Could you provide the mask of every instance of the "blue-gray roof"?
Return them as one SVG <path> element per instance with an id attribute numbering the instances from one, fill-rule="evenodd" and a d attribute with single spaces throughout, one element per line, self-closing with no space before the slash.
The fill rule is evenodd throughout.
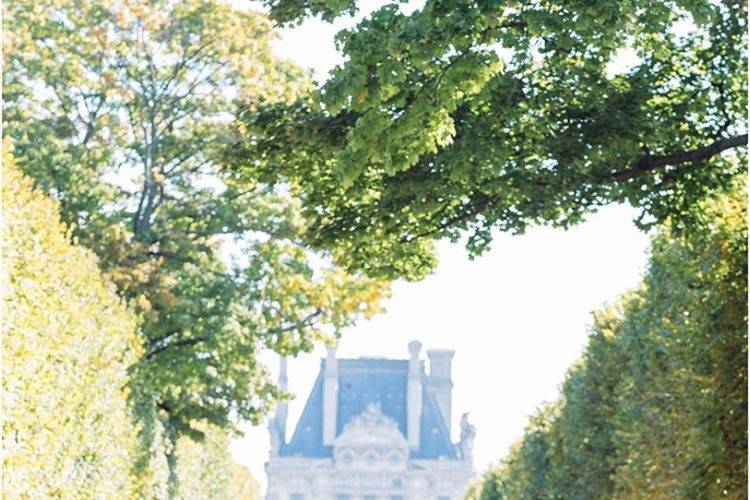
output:
<path id="1" fill-rule="evenodd" d="M 405 437 L 407 430 L 407 412 L 406 398 L 408 378 L 408 360 L 367 359 L 338 359 L 337 436 L 351 418 L 364 412 L 368 404 L 374 402 L 380 403 L 383 414 L 393 419 Z M 324 360 L 320 371 L 289 443 L 281 446 L 280 456 L 332 457 L 333 446 L 322 445 L 323 392 Z M 427 384 L 426 376 L 422 371 L 423 399 L 420 432 L 420 447 L 411 451 L 412 458 L 435 459 L 442 457 L 449 459 L 457 459 L 458 455 L 436 401 Z"/>

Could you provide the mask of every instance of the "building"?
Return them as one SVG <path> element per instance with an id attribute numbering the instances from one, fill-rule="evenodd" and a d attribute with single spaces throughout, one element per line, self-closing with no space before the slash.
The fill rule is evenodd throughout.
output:
<path id="1" fill-rule="evenodd" d="M 286 404 L 280 404 L 268 427 L 271 437 L 271 452 L 266 468 L 268 479 L 267 500 L 422 500 L 451 500 L 461 498 L 472 475 L 472 445 L 475 432 L 465 413 L 461 420 L 460 443 L 451 442 L 451 403 L 452 393 L 451 366 L 453 350 L 428 350 L 429 374 L 425 372 L 420 356 L 421 344 L 415 340 L 409 344 L 410 359 L 337 359 L 334 348 L 329 348 L 326 359 L 321 361 L 321 369 L 291 439 L 287 441 L 285 433 L 287 409 Z M 286 361 L 282 360 L 279 384 L 286 389 Z"/>

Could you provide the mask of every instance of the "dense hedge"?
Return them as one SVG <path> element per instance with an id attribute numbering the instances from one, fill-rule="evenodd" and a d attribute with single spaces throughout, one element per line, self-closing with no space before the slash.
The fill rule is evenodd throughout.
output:
<path id="1" fill-rule="evenodd" d="M 137 358 L 140 352 L 136 321 L 98 270 L 96 258 L 87 250 L 70 244 L 67 229 L 59 220 L 57 205 L 31 188 L 31 183 L 18 172 L 10 155 L 3 153 L 3 224 L 2 228 L 3 292 L 2 390 L 3 394 L 3 493 L 9 498 L 121 498 L 132 490 L 130 473 L 136 441 L 127 401 L 128 368 Z"/>
<path id="2" fill-rule="evenodd" d="M 487 472 L 468 494 L 473 499 L 699 498 L 747 498 L 747 203 L 743 184 L 732 194 L 704 206 L 704 219 L 696 228 L 677 234 L 667 228 L 654 238 L 648 272 L 641 287 L 623 297 L 618 304 L 597 313 L 587 348 L 578 363 L 570 370 L 562 389 L 562 397 L 531 418 L 523 437 L 499 466 Z"/>
<path id="3" fill-rule="evenodd" d="M 3 309 L 2 368 L 3 498 L 168 498 L 168 470 L 165 457 L 165 432 L 158 413 L 144 411 L 139 403 L 148 396 L 147 388 L 132 384 L 130 374 L 141 353 L 136 321 L 99 270 L 93 253 L 71 243 L 68 229 L 60 222 L 57 205 L 32 187 L 30 181 L 21 175 L 5 147 L 2 172 L 2 257 Z M 235 463 L 228 454 L 228 431 L 206 427 L 206 440 L 196 443 L 185 437 L 178 441 L 176 453 L 178 476 L 173 497 L 187 499 L 205 498 L 218 499 L 260 498 L 257 486 L 247 470 Z"/>

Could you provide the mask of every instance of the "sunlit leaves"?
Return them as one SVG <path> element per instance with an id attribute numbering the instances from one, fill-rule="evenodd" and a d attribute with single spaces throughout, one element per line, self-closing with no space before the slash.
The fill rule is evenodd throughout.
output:
<path id="1" fill-rule="evenodd" d="M 131 469 L 136 451 L 136 424 L 132 421 L 128 403 L 128 367 L 136 361 L 142 350 L 135 317 L 124 306 L 112 287 L 99 271 L 96 258 L 91 252 L 69 242 L 69 231 L 59 220 L 58 205 L 31 188 L 31 181 L 21 175 L 8 151 L 4 148 L 2 173 L 3 183 L 2 197 L 3 311 L 2 369 L 3 494 L 11 498 L 29 498 L 126 497 L 133 492 Z"/>
<path id="2" fill-rule="evenodd" d="M 353 28 L 336 35 L 344 61 L 317 90 L 299 103 L 242 114 L 248 133 L 232 153 L 245 171 L 299 184 L 314 231 L 307 233 L 312 244 L 329 249 L 346 248 L 347 266 L 375 275 L 419 277 L 430 271 L 430 245 L 418 246 L 415 241 L 465 237 L 468 250 L 474 256 L 489 248 L 493 228 L 518 234 L 534 223 L 570 227 L 603 204 L 625 201 L 641 209 L 640 224 L 647 226 L 672 218 L 675 224 L 690 224 L 698 214 L 700 201 L 727 189 L 733 176 L 743 169 L 746 143 L 747 65 L 746 10 L 740 2 L 681 1 L 647 2 L 452 2 L 431 0 L 413 11 L 394 1 L 383 6 Z M 289 23 L 320 12 L 328 19 L 351 12 L 353 2 L 291 0 L 266 2 L 277 20 Z M 256 160 L 249 170 L 237 157 L 244 154 Z M 375 256 L 369 251 L 377 234 L 380 252 Z"/>
<path id="3" fill-rule="evenodd" d="M 230 429 L 239 420 L 260 421 L 280 394 L 257 359 L 259 351 L 270 348 L 287 355 L 311 349 L 316 341 L 328 340 L 358 318 L 375 313 L 388 284 L 346 273 L 306 248 L 302 236 L 307 227 L 292 188 L 267 185 L 263 176 L 241 177 L 223 167 L 220 154 L 236 126 L 231 120 L 240 100 L 245 111 L 252 112 L 262 104 L 289 103 L 311 85 L 302 70 L 272 55 L 273 26 L 266 16 L 212 0 L 169 1 L 60 1 L 42 3 L 16 0 L 5 3 L 13 43 L 4 64 L 6 134 L 13 140 L 26 172 L 51 196 L 59 200 L 63 218 L 74 225 L 74 237 L 97 253 L 104 271 L 142 319 L 143 357 L 132 371 L 139 409 L 147 423 L 163 418 L 168 441 L 181 433 L 197 439 L 201 434 L 199 422 Z"/>

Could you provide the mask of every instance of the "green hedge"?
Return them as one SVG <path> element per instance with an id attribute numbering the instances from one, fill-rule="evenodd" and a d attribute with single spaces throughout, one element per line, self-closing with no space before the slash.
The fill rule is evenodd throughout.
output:
<path id="1" fill-rule="evenodd" d="M 653 239 L 649 269 L 640 288 L 624 296 L 618 304 L 597 312 L 589 342 L 581 359 L 571 368 L 562 389 L 562 398 L 531 418 L 523 437 L 497 467 L 487 472 L 467 496 L 473 499 L 701 498 L 747 498 L 747 203 L 744 182 L 735 192 L 704 206 L 703 221 L 689 230 L 676 231 L 666 228 Z"/>
<path id="2" fill-rule="evenodd" d="M 3 223 L 2 227 L 3 293 L 2 389 L 3 393 L 3 493 L 9 498 L 121 498 L 131 491 L 131 468 L 136 445 L 136 429 L 132 422 L 127 401 L 128 368 L 137 358 L 140 352 L 136 321 L 98 270 L 97 261 L 92 253 L 70 243 L 67 228 L 60 222 L 57 205 L 32 188 L 30 181 L 19 173 L 10 154 L 3 152 Z"/>
<path id="3" fill-rule="evenodd" d="M 99 270 L 93 253 L 70 242 L 70 231 L 60 222 L 57 204 L 32 188 L 31 182 L 20 173 L 6 147 L 3 153 L 2 182 L 2 319 L 2 365 L 3 499 L 168 498 L 169 490 L 163 425 L 147 399 L 149 388 L 136 385 L 132 394 L 129 373 L 141 354 L 137 321 Z M 248 471 L 234 462 L 227 451 L 229 438 L 226 430 L 206 427 L 207 438 L 199 443 L 183 437 L 177 443 L 177 498 L 245 499 L 260 498 L 258 488 Z"/>

